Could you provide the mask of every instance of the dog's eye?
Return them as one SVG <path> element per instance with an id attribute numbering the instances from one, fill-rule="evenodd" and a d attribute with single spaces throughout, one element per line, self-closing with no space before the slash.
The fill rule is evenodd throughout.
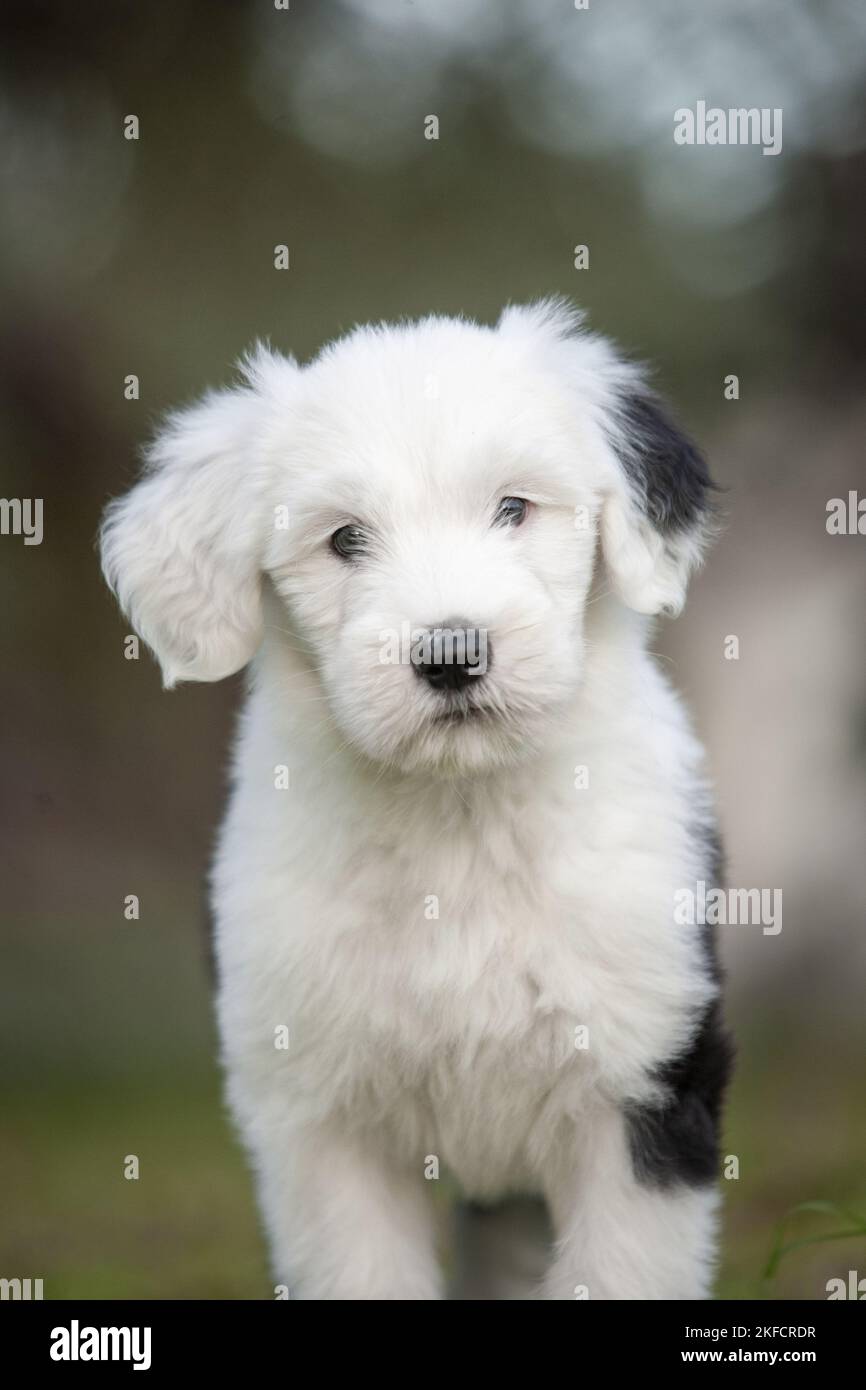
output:
<path id="1" fill-rule="evenodd" d="M 367 551 L 368 539 L 366 531 L 360 526 L 353 524 L 348 524 L 335 531 L 331 537 L 330 544 L 335 553 L 344 559 L 351 560 L 355 559 Z"/>
<path id="2" fill-rule="evenodd" d="M 527 517 L 529 504 L 525 500 L 515 497 L 504 497 L 499 504 L 494 519 L 494 525 L 514 527 L 519 526 Z"/>

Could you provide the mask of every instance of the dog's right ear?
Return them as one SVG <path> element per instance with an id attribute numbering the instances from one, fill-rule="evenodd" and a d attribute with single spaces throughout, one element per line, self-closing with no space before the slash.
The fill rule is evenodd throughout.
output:
<path id="1" fill-rule="evenodd" d="M 258 391 L 249 385 L 208 394 L 198 405 L 170 416 L 147 453 L 147 473 L 128 495 L 109 504 L 99 538 L 104 572 L 122 607 L 158 659 L 167 689 L 181 680 L 215 681 L 240 669 L 250 660 L 262 639 L 261 568 L 264 533 L 261 499 L 262 481 L 256 461 L 257 424 L 263 409 Z"/>

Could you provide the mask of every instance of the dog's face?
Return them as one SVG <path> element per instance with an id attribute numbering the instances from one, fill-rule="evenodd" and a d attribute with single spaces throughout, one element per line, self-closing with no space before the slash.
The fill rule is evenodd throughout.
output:
<path id="1" fill-rule="evenodd" d="M 432 764 L 468 767 L 511 756 L 533 745 L 548 718 L 568 697 L 581 673 L 584 605 L 593 570 L 592 487 L 574 466 L 574 438 L 550 425 L 563 406 L 544 376 L 527 373 L 489 332 L 446 323 L 344 342 L 297 381 L 296 419 L 276 432 L 271 455 L 290 523 L 270 536 L 265 562 L 292 626 L 311 649 L 334 718 L 345 736 L 366 754 L 405 767 Z"/>
<path id="2" fill-rule="evenodd" d="M 247 364 L 245 387 L 215 395 L 172 421 L 151 450 L 151 475 L 110 511 L 103 537 L 106 572 L 140 630 L 163 663 L 167 685 L 179 679 L 216 679 L 245 665 L 263 639 L 289 642 L 295 655 L 315 672 L 332 718 L 346 740 L 366 757 L 407 769 L 474 770 L 515 759 L 538 747 L 580 683 L 584 656 L 584 614 L 601 547 L 608 577 L 626 604 L 646 613 L 678 609 L 697 550 L 708 480 L 700 459 L 649 398 L 635 369 L 624 364 L 603 341 L 575 333 L 574 319 L 557 306 L 507 311 L 496 330 L 449 320 L 355 332 L 305 367 L 262 350 Z M 269 584 L 284 608 L 266 633 L 261 613 L 262 584 Z"/>

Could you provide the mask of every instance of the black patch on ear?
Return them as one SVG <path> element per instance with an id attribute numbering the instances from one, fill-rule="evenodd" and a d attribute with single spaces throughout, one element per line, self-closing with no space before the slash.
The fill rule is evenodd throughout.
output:
<path id="1" fill-rule="evenodd" d="M 618 442 L 617 453 L 628 477 L 642 497 L 646 513 L 654 525 L 665 534 L 689 529 L 699 522 L 708 509 L 708 494 L 714 487 L 704 458 L 693 441 L 674 424 L 661 401 L 650 391 L 636 391 L 623 399 L 619 416 L 619 425 L 625 436 L 625 448 L 621 438 Z"/>
<path id="2" fill-rule="evenodd" d="M 721 1003 L 717 998 L 709 1005 L 698 1024 L 689 1046 L 678 1056 L 654 1070 L 653 1078 L 663 1089 L 663 1099 L 657 1104 L 626 1105 L 625 1110 L 633 1169 L 640 1182 L 666 1188 L 675 1184 L 698 1185 L 712 1184 L 719 1176 L 722 1103 L 734 1060 L 734 1047 L 723 1021 Z M 723 886 L 724 859 L 722 843 L 715 825 L 700 823 L 691 828 L 703 844 L 707 889 Z M 717 983 L 722 983 L 714 926 L 703 926 L 703 944 L 710 976 Z"/>

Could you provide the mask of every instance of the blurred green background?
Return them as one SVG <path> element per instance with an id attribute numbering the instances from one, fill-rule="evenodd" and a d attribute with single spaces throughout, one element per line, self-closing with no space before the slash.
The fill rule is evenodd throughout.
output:
<path id="1" fill-rule="evenodd" d="M 154 665 L 123 660 L 124 625 L 100 579 L 93 546 L 100 510 L 135 477 L 138 450 L 162 410 L 230 377 L 232 361 L 258 335 L 302 357 L 357 320 L 442 311 L 494 319 L 503 303 L 559 291 L 589 309 L 592 325 L 658 366 L 657 382 L 707 449 L 724 492 L 725 530 L 681 620 L 658 633 L 658 652 L 690 702 L 711 757 L 735 884 L 784 890 L 784 930 L 722 929 L 739 1057 L 723 1152 L 739 1157 L 739 1179 L 727 1182 L 721 1296 L 823 1299 L 827 1279 L 866 1268 L 864 1236 L 792 1250 L 769 1282 L 761 1278 L 778 1223 L 795 1203 L 820 1199 L 866 1214 L 866 933 L 866 713 L 864 537 L 826 534 L 826 501 L 866 487 L 863 463 L 866 290 L 866 11 L 853 0 L 724 0 L 697 8 L 683 0 L 595 0 L 582 12 L 568 0 L 291 0 L 290 9 L 224 0 L 92 0 L 85 6 L 6 0 L 0 49 L 0 433 L 4 496 L 45 498 L 44 544 L 0 537 L 3 780 L 2 1045 L 0 1276 L 45 1278 L 45 1297 L 272 1297 L 245 1164 L 221 1108 L 206 956 L 202 881 L 221 804 L 238 681 L 163 694 Z M 674 145 L 674 110 L 707 104 L 783 108 L 783 152 Z M 792 1238 L 840 1228 L 830 1214 L 795 1217 Z M 123 900 L 139 894 L 141 921 L 125 921 Z M 123 1179 L 125 1155 L 140 1157 L 140 1181 Z M 274 270 L 274 246 L 289 245 L 291 269 Z M 139 141 L 122 138 L 126 115 L 139 116 Z M 141 378 L 140 400 L 123 398 L 128 373 Z M 589 246 L 589 270 L 574 269 L 575 245 Z M 740 660 L 723 659 L 729 634 L 740 637 Z M 738 401 L 722 394 L 728 373 L 740 377 Z M 439 140 L 423 138 L 428 115 L 439 116 Z"/>

